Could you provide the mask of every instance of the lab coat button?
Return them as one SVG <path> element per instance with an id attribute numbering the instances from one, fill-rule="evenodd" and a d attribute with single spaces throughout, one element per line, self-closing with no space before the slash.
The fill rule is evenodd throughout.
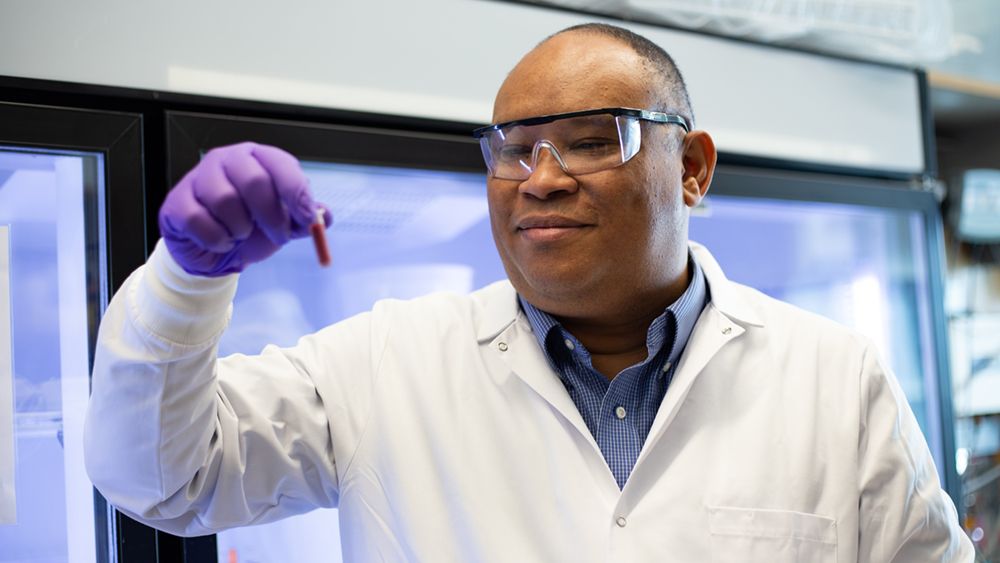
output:
<path id="1" fill-rule="evenodd" d="M 616 519 L 616 523 L 619 527 L 623 528 L 626 526 L 627 522 L 626 518 L 622 516 L 620 516 Z"/>
<path id="2" fill-rule="evenodd" d="M 615 414 L 618 419 L 623 419 L 625 418 L 627 413 L 625 408 L 622 406 L 618 406 L 615 410 Z"/>
<path id="3" fill-rule="evenodd" d="M 732 328 L 727 326 L 728 327 L 723 328 L 722 330 L 722 334 L 727 335 L 728 335 L 732 332 Z"/>
<path id="4" fill-rule="evenodd" d="M 499 350 L 503 352 L 508 350 L 508 346 L 506 342 L 499 342 L 498 347 Z"/>

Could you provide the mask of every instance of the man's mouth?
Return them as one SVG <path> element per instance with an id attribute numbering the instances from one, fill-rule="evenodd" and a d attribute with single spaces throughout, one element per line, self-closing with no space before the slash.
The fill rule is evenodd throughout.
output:
<path id="1" fill-rule="evenodd" d="M 537 242 L 546 242 L 555 240 L 578 232 L 582 229 L 591 226 L 583 222 L 563 216 L 549 215 L 542 216 L 530 216 L 517 221 L 517 232 L 526 239 Z"/>

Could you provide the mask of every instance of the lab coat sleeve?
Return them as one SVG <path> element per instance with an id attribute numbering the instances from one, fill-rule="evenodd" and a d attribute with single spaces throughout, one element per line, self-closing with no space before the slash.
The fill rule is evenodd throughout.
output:
<path id="1" fill-rule="evenodd" d="M 859 562 L 866 563 L 951 562 L 972 562 L 974 558 L 973 546 L 960 526 L 954 504 L 941 487 L 930 451 L 906 399 L 895 377 L 885 368 L 870 345 L 865 353 L 860 381 L 861 411 L 859 450 L 860 479 Z"/>
<path id="2" fill-rule="evenodd" d="M 200 535 L 235 526 L 269 521 L 315 508 L 336 506 L 339 492 L 338 463 L 349 460 L 365 414 L 370 367 L 370 322 L 363 315 L 304 338 L 292 349 L 269 347 L 259 356 L 216 359 L 217 343 L 230 317 L 237 276 L 210 279 L 186 275 L 160 243 L 145 266 L 134 272 L 114 297 L 102 320 L 96 350 L 91 397 L 85 429 L 85 461 L 90 478 L 109 501 L 124 512 L 155 527 L 180 535 Z M 337 370 L 351 372 L 340 384 L 328 373 Z M 344 429 L 337 436 L 330 428 L 342 420 Z"/>

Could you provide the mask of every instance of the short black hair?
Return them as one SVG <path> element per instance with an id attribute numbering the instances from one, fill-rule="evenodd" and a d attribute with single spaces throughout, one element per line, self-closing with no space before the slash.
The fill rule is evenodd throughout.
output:
<path id="1" fill-rule="evenodd" d="M 563 33 L 578 31 L 599 34 L 615 39 L 627 45 L 649 64 L 662 77 L 666 95 L 660 102 L 663 107 L 650 109 L 677 113 L 686 118 L 692 129 L 694 128 L 694 115 L 686 85 L 680 71 L 671 56 L 661 47 L 647 38 L 622 27 L 597 22 L 574 25 L 548 36 L 542 43 Z"/>

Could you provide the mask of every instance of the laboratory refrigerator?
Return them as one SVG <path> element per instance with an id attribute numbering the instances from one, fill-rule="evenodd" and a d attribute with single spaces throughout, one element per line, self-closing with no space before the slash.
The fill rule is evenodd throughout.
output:
<path id="1" fill-rule="evenodd" d="M 321 269 L 309 240 L 297 240 L 241 276 L 230 325 L 220 342 L 220 353 L 258 353 L 265 344 L 292 345 L 302 335 L 369 308 L 378 298 L 408 298 L 438 290 L 468 292 L 505 276 L 490 233 L 483 163 L 476 142 L 457 125 L 367 115 L 316 115 L 291 111 L 227 111 L 226 104 L 188 104 L 146 106 L 135 114 L 0 103 L 0 111 L 17 119 L 0 119 L 0 227 L 5 227 L 8 291 L 1 294 L 12 336 L 10 358 L 0 358 L 0 385 L 11 388 L 16 523 L 0 523 L 0 563 L 143 561 L 158 560 L 239 562 L 340 561 L 337 511 L 328 508 L 277 522 L 228 531 L 199 540 L 176 540 L 140 525 L 111 510 L 87 484 L 78 446 L 97 322 L 110 294 L 140 262 L 156 237 L 155 210 L 165 194 L 156 185 L 171 186 L 212 147 L 249 140 L 280 146 L 300 158 L 315 196 L 332 208 L 335 221 L 328 234 L 334 266 Z M 936 200 L 899 177 L 877 171 L 806 171 L 806 167 L 723 156 L 707 200 L 692 214 L 691 238 L 709 246 L 730 278 L 853 327 L 874 339 L 896 372 L 929 443 L 946 489 L 957 498 L 944 321 L 941 306 L 942 250 L 941 221 Z M 64 122 L 77 113 L 110 123 L 110 133 L 90 144 L 72 139 L 96 126 L 82 125 L 59 131 L 33 125 Z M 164 557 L 165 545 L 174 545 L 180 560 Z M 162 162 L 163 178 L 149 175 L 157 162 Z M 157 135 L 143 134 L 142 127 L 157 127 Z"/>

